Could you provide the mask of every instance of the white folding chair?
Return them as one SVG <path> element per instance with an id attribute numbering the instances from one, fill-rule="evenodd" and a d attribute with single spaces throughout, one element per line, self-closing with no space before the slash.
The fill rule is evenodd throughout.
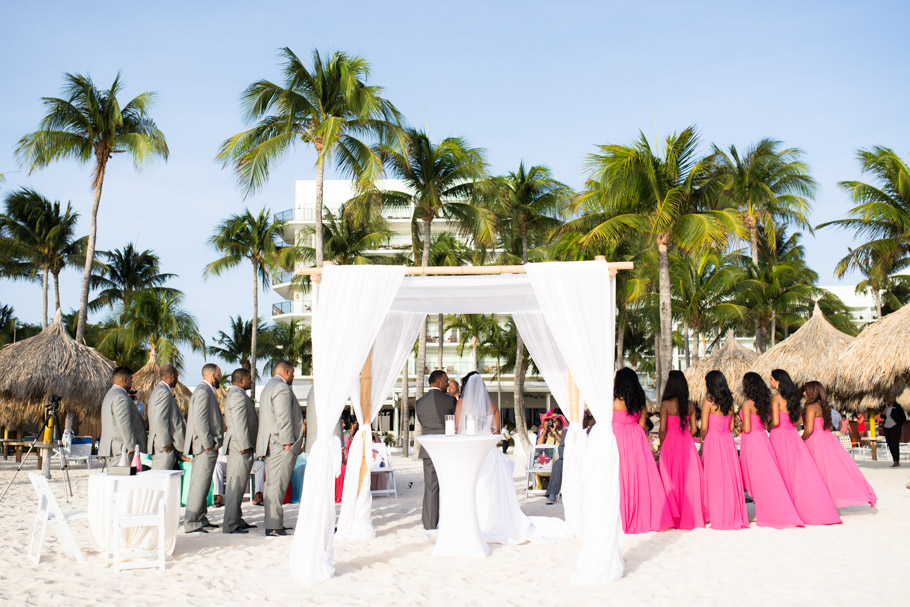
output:
<path id="1" fill-rule="evenodd" d="M 148 568 L 156 567 L 163 572 L 166 567 L 166 500 L 164 496 L 159 500 L 157 510 L 152 512 L 132 514 L 127 512 L 130 491 L 118 491 L 119 487 L 115 483 L 111 516 L 111 526 L 108 537 L 107 557 L 113 560 L 114 568 L 117 573 L 125 569 Z M 158 537 L 157 548 L 153 550 L 125 550 L 121 548 L 122 530 L 136 527 L 158 527 Z M 131 559 L 125 561 L 123 557 Z"/>
<path id="2" fill-rule="evenodd" d="M 67 555 L 75 558 L 78 563 L 84 563 L 83 555 L 68 525 L 68 521 L 87 518 L 87 512 L 76 510 L 65 512 L 61 510 L 51 490 L 46 478 L 42 475 L 29 471 L 28 476 L 38 497 L 38 505 L 31 539 L 28 552 L 28 558 L 36 564 L 40 563 L 41 552 L 48 522 L 55 523 L 57 535 Z"/>

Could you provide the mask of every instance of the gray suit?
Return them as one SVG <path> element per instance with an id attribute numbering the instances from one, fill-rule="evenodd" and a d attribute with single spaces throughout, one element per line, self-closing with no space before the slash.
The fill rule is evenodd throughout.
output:
<path id="1" fill-rule="evenodd" d="M 426 435 L 439 434 L 445 434 L 445 416 L 455 414 L 456 398 L 438 389 L 432 388 L 416 402 L 415 408 L 417 417 L 422 427 L 422 434 Z M 423 460 L 424 468 L 424 480 L 425 484 L 422 511 L 422 520 L 425 530 L 437 529 L 439 521 L 439 487 L 438 478 L 431 459 L 422 445 L 418 456 Z"/>
<path id="2" fill-rule="evenodd" d="M 116 385 L 112 385 L 103 400 L 101 413 L 102 427 L 99 449 L 99 456 L 115 458 L 120 456 L 124 447 L 129 452 L 133 452 L 137 444 L 141 446 L 147 443 L 144 425 L 136 405 L 125 389 Z"/>
<path id="3" fill-rule="evenodd" d="M 243 389 L 232 386 L 224 402 L 224 411 L 227 428 L 225 436 L 225 445 L 227 454 L 226 483 L 224 498 L 224 514 L 223 531 L 227 533 L 250 526 L 242 519 L 241 502 L 245 488 L 248 484 L 253 461 L 253 449 L 258 431 L 258 420 L 254 404 Z"/>
<path id="4" fill-rule="evenodd" d="M 149 433 L 147 451 L 152 457 L 152 469 L 170 470 L 175 467 L 178 450 L 184 445 L 186 426 L 170 387 L 163 381 L 158 383 L 150 395 L 147 409 L 149 424 Z M 171 447 L 170 451 L 164 451 L 167 446 Z"/>
<path id="5" fill-rule="evenodd" d="M 291 388 L 281 377 L 273 376 L 263 389 L 260 400 L 260 420 L 256 448 L 256 454 L 264 458 L 266 469 L 266 480 L 264 490 L 264 501 L 266 530 L 283 529 L 283 513 L 282 502 L 292 475 L 296 460 L 302 449 L 303 429 L 303 417 L 299 403 Z M 292 447 L 286 451 L 283 446 L 288 444 Z"/>
<path id="6" fill-rule="evenodd" d="M 184 530 L 189 532 L 211 524 L 206 516 L 207 510 L 206 502 L 219 449 L 222 443 L 223 431 L 223 419 L 213 388 L 204 381 L 195 389 L 190 400 L 183 453 L 194 455 L 185 515 Z"/>

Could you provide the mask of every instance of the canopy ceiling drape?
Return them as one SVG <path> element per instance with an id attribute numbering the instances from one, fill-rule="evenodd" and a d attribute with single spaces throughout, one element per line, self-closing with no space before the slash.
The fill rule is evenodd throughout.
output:
<path id="1" fill-rule="evenodd" d="M 370 364 L 374 383 L 393 382 L 404 360 L 394 364 L 402 344 L 414 338 L 406 335 L 379 337 L 390 313 L 408 313 L 412 319 L 431 313 L 462 314 L 497 314 L 536 313 L 540 316 L 525 317 L 525 332 L 542 358 L 534 360 L 552 370 L 543 373 L 559 404 L 568 392 L 561 368 L 571 369 L 583 398 L 598 421 L 589 438 L 583 468 L 582 523 L 583 549 L 572 580 L 581 583 L 605 581 L 622 575 L 621 538 L 617 452 L 611 424 L 615 299 L 606 261 L 527 264 L 527 274 L 467 276 L 405 277 L 406 268 L 399 266 L 324 266 L 321 285 L 315 293 L 312 335 L 315 402 L 319 424 L 317 440 L 309 454 L 298 520 L 290 557 L 291 573 L 296 580 L 314 584 L 334 576 L 333 530 L 334 526 L 333 473 L 337 466 L 331 432 L 355 386 L 369 352 L 378 359 L 377 347 L 390 348 L 396 355 L 387 355 L 390 377 L 377 368 L 378 360 Z M 392 386 L 387 389 L 377 386 L 371 418 Z M 530 335 L 545 326 L 550 336 L 545 340 Z M 356 406 L 363 428 L 368 422 Z M 352 468 L 351 475 L 360 478 Z"/>

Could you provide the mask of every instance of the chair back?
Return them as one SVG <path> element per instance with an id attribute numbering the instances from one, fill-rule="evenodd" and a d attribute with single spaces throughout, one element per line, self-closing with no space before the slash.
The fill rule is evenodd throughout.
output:
<path id="1" fill-rule="evenodd" d="M 44 476 L 30 471 L 28 475 L 31 483 L 39 499 L 39 510 L 45 510 L 51 515 L 47 518 L 56 518 L 63 521 L 64 515 L 55 498 L 47 480 Z"/>
<path id="2" fill-rule="evenodd" d="M 850 436 L 841 433 L 838 437 L 842 445 L 849 451 L 852 449 L 852 442 Z"/>
<path id="3" fill-rule="evenodd" d="M 92 455 L 93 438 L 89 436 L 90 437 L 72 437 L 69 448 L 65 452 L 66 456 L 76 458 L 90 456 Z"/>

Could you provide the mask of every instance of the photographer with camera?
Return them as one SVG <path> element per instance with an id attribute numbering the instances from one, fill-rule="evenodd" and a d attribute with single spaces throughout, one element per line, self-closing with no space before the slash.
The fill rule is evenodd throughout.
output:
<path id="1" fill-rule="evenodd" d="M 118 367 L 113 370 L 112 385 L 102 403 L 102 410 L 101 414 L 102 428 L 99 450 L 99 456 L 111 458 L 120 456 L 123 450 L 127 452 L 128 462 L 132 460 L 134 454 L 135 446 L 146 444 L 146 436 L 144 424 L 138 410 L 130 394 L 132 387 L 132 371 L 125 367 Z"/>

